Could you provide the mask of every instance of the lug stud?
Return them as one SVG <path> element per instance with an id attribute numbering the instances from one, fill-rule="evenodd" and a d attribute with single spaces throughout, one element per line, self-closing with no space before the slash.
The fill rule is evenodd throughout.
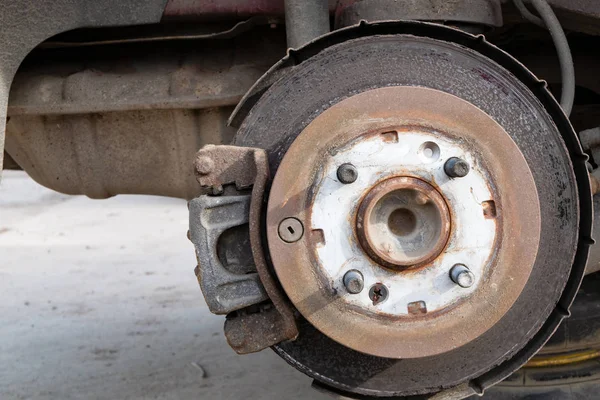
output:
<path id="1" fill-rule="evenodd" d="M 344 274 L 343 281 L 344 285 L 349 293 L 353 294 L 357 294 L 361 292 L 364 287 L 364 279 L 362 274 L 357 270 L 350 270 Z"/>
<path id="2" fill-rule="evenodd" d="M 450 271 L 450 277 L 453 282 L 460 286 L 464 288 L 468 288 L 472 286 L 475 281 L 475 277 L 473 273 L 463 264 L 455 264 Z"/>
<path id="3" fill-rule="evenodd" d="M 448 159 L 444 165 L 444 170 L 447 175 L 452 178 L 457 178 L 464 177 L 469 173 L 470 169 L 469 164 L 465 161 L 461 159 L 456 157 L 451 157 L 453 158 Z"/>
<path id="4" fill-rule="evenodd" d="M 340 182 L 346 184 L 350 184 L 356 181 L 358 177 L 358 172 L 355 166 L 349 163 L 346 163 L 339 166 L 337 170 L 337 177 Z"/>

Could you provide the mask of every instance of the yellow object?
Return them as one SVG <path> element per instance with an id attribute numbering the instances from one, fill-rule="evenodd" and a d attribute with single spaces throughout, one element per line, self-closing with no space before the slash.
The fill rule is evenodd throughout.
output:
<path id="1" fill-rule="evenodd" d="M 529 361 L 525 366 L 527 368 L 536 368 L 566 365 L 600 358 L 600 350 L 587 350 L 581 352 L 556 355 L 547 355 L 536 356 Z"/>

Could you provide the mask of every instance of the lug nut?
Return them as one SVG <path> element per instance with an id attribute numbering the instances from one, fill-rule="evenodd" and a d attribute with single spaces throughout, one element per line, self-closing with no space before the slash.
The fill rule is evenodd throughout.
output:
<path id="1" fill-rule="evenodd" d="M 453 282 L 464 288 L 468 288 L 472 286 L 475 281 L 475 277 L 473 273 L 463 264 L 455 264 L 450 271 L 450 277 Z"/>
<path id="2" fill-rule="evenodd" d="M 344 285 L 349 293 L 354 294 L 358 294 L 363 290 L 364 286 L 364 279 L 362 274 L 357 270 L 350 270 L 344 274 L 343 281 Z"/>
<path id="3" fill-rule="evenodd" d="M 355 166 L 349 163 L 346 163 L 337 168 L 337 177 L 339 181 L 345 184 L 350 184 L 356 181 L 358 176 L 358 172 Z"/>
<path id="4" fill-rule="evenodd" d="M 453 158 L 448 159 L 444 165 L 444 170 L 447 175 L 452 178 L 458 178 L 466 176 L 469 172 L 470 168 L 469 164 L 465 161 L 461 159 L 456 157 L 451 157 Z"/>
<path id="5" fill-rule="evenodd" d="M 279 223 L 278 231 L 279 235 L 282 240 L 287 243 L 292 243 L 296 242 L 302 238 L 304 231 L 303 225 L 298 219 L 294 218 L 286 218 Z"/>

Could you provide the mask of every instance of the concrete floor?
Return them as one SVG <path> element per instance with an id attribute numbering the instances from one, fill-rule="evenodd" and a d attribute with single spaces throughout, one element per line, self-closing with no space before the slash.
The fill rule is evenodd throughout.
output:
<path id="1" fill-rule="evenodd" d="M 84 197 L 65 196 L 40 187 L 21 172 L 5 171 L 0 190 L 0 316 L 0 399 L 306 399 L 329 399 L 310 388 L 310 379 L 290 367 L 270 350 L 247 356 L 237 356 L 227 345 L 221 329 L 225 318 L 209 314 L 194 275 L 195 259 L 192 244 L 186 239 L 187 207 L 183 200 L 143 196 L 120 196 L 107 200 L 91 200 Z"/>

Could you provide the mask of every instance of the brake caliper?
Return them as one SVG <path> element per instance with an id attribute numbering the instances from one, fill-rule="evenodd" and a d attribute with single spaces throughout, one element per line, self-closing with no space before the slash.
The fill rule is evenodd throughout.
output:
<path id="1" fill-rule="evenodd" d="M 268 162 L 264 150 L 244 147 L 207 145 L 198 152 L 195 162 L 195 171 L 199 184 L 209 192 L 190 201 L 189 237 L 195 247 L 198 263 L 195 272 L 210 311 L 216 314 L 227 314 L 224 330 L 229 344 L 239 354 L 256 352 L 280 342 L 293 339 L 299 334 L 292 310 L 270 273 L 262 248 L 261 221 L 261 211 L 265 186 L 269 176 Z"/>

